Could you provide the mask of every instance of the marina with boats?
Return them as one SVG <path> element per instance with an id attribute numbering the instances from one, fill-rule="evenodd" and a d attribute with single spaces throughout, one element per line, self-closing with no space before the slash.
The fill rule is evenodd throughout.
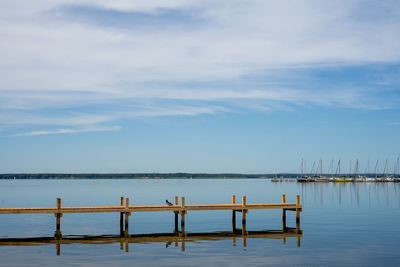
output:
<path id="1" fill-rule="evenodd" d="M 399 155 L 391 167 L 388 159 L 385 160 L 382 171 L 381 172 L 379 159 L 373 165 L 374 167 L 372 172 L 370 159 L 369 158 L 364 171 L 360 173 L 360 166 L 358 158 L 354 163 L 350 160 L 347 173 L 343 168 L 341 160 L 338 160 L 335 164 L 333 158 L 330 162 L 328 170 L 324 173 L 323 168 L 323 163 L 322 159 L 313 162 L 311 170 L 307 173 L 306 162 L 303 158 L 301 161 L 301 174 L 295 179 L 285 179 L 284 177 L 278 178 L 276 177 L 272 179 L 273 182 L 288 181 L 295 181 L 303 183 L 314 182 L 337 182 L 341 183 L 346 182 L 400 182 L 400 159 Z"/>

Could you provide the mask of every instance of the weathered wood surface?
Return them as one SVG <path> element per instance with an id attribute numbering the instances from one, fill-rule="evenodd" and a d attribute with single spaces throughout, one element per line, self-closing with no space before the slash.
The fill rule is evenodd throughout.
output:
<path id="1" fill-rule="evenodd" d="M 249 203 L 244 206 L 241 204 L 208 204 L 186 205 L 174 205 L 170 206 L 162 205 L 143 205 L 121 206 L 98 206 L 76 207 L 63 207 L 59 208 L 55 207 L 35 207 L 13 208 L 0 208 L 0 214 L 19 214 L 26 213 L 24 214 L 43 213 L 90 213 L 121 212 L 140 212 L 163 211 L 180 211 L 184 210 L 188 211 L 193 210 L 240 210 L 244 209 L 248 210 L 253 209 L 269 209 L 302 210 L 302 206 L 300 204 L 278 203 Z"/>

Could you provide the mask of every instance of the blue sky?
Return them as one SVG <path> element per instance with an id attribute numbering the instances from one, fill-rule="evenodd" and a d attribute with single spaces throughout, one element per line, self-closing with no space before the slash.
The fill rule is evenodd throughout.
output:
<path id="1" fill-rule="evenodd" d="M 322 158 L 326 167 L 332 159 L 342 161 L 345 169 L 350 161 L 360 160 L 361 169 L 365 169 L 368 159 L 372 162 L 389 160 L 391 170 L 400 150 L 399 133 L 400 127 L 400 4 L 396 1 L 266 1 L 148 0 L 128 1 L 5 0 L 0 2 L 0 173 L 17 172 L 227 172 L 254 173 L 299 172 L 301 157 L 309 164 Z"/>

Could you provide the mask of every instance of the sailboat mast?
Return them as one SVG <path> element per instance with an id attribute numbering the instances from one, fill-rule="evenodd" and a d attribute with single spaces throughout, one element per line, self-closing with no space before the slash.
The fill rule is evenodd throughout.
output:
<path id="1" fill-rule="evenodd" d="M 314 174 L 315 162 L 314 160 L 311 171 L 311 176 L 315 175 Z"/>
<path id="2" fill-rule="evenodd" d="M 352 160 L 350 160 L 349 170 L 348 177 L 351 177 L 352 171 Z"/>
<path id="3" fill-rule="evenodd" d="M 377 160 L 376 163 L 374 172 L 375 174 L 375 178 L 377 178 L 377 171 L 379 160 Z"/>
<path id="4" fill-rule="evenodd" d="M 320 177 L 322 177 L 322 159 L 320 159 Z"/>
<path id="5" fill-rule="evenodd" d="M 303 166 L 304 162 L 302 161 L 304 161 L 302 157 L 301 162 L 301 177 L 305 176 L 304 175 L 304 164 Z"/>
<path id="6" fill-rule="evenodd" d="M 359 169 L 358 171 L 359 167 L 359 162 L 357 158 L 355 165 L 355 170 L 354 168 L 355 176 L 357 179 L 359 175 L 358 176 Z"/>
<path id="7" fill-rule="evenodd" d="M 340 168 L 340 160 L 338 160 L 338 162 L 335 174 L 336 176 L 340 176 L 341 171 Z"/>
<path id="8" fill-rule="evenodd" d="M 386 178 L 388 170 L 388 159 L 386 159 L 385 163 L 384 174 L 383 172 L 383 177 Z"/>

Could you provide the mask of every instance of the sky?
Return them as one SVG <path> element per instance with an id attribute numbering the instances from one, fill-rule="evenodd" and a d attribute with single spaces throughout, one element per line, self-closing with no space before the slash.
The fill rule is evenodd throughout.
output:
<path id="1" fill-rule="evenodd" d="M 341 0 L 333 1 L 311 0 L 298 1 L 250 0 L 246 1 L 190 0 L 96 0 L 1 0 L 0 9 L 0 173 L 44 172 L 91 173 L 162 172 L 259 173 L 299 172 L 302 158 L 310 172 L 314 161 L 323 160 L 324 172 L 332 168 L 332 163 L 341 160 L 343 169 L 350 170 L 350 162 L 360 161 L 360 170 L 368 170 L 368 160 L 372 170 L 379 159 L 378 170 L 382 172 L 387 158 L 389 171 L 394 169 L 400 150 L 400 3 L 396 0 Z"/>

